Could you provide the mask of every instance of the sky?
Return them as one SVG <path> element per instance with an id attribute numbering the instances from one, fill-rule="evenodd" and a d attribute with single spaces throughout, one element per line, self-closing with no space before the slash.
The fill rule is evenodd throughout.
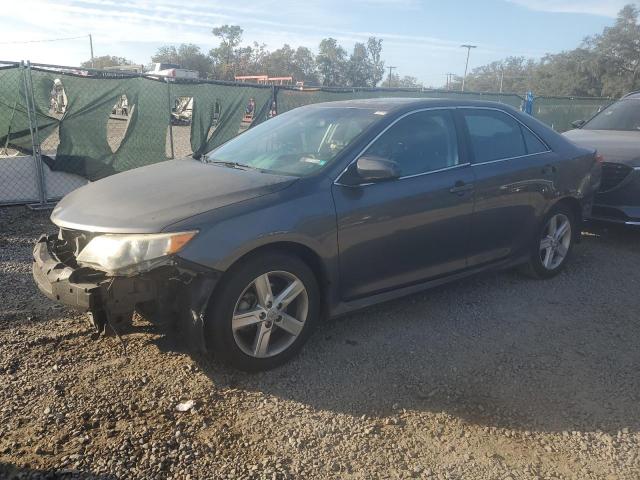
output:
<path id="1" fill-rule="evenodd" d="M 460 75 L 464 72 L 466 52 L 460 45 L 467 43 L 478 45 L 471 53 L 469 69 L 512 55 L 539 58 L 545 54 L 575 48 L 586 36 L 601 32 L 604 27 L 612 25 L 618 11 L 630 0 L 323 0 L 232 0 L 3 0 L 2 5 L 3 34 L 0 38 L 0 60 L 29 60 L 33 62 L 75 66 L 90 58 L 88 34 L 92 33 L 95 56 L 108 55 L 121 56 L 145 65 L 159 46 L 168 44 L 195 43 L 206 52 L 218 43 L 210 29 L 225 24 L 237 24 L 244 29 L 243 44 L 265 43 L 271 51 L 287 43 L 293 47 L 307 46 L 315 52 L 321 39 L 330 36 L 336 38 L 349 52 L 354 43 L 375 36 L 383 39 L 383 59 L 387 65 L 396 66 L 396 74 L 415 76 L 427 86 L 443 86 L 448 72 Z M 52 39 L 82 36 L 73 40 L 43 41 Z"/>

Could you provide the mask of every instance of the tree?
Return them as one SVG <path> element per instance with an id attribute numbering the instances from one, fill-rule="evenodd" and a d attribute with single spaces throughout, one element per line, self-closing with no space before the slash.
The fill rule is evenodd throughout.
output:
<path id="1" fill-rule="evenodd" d="M 369 69 L 370 71 L 368 76 L 371 87 L 376 87 L 383 78 L 384 76 L 384 63 L 381 59 L 382 47 L 382 40 L 375 37 L 369 37 L 367 41 L 367 51 L 369 59 Z"/>
<path id="2" fill-rule="evenodd" d="M 392 73 L 391 76 L 387 75 L 387 77 L 383 83 L 383 86 L 387 87 L 396 88 L 423 88 L 423 83 L 419 82 L 417 78 L 413 76 L 406 75 L 402 78 L 397 74 Z"/>
<path id="3" fill-rule="evenodd" d="M 212 64 L 211 59 L 204 54 L 197 45 L 191 44 L 182 44 L 177 47 L 172 45 L 161 46 L 152 57 L 152 62 L 161 63 L 172 63 L 180 65 L 183 68 L 198 71 L 201 78 L 205 78 L 212 70 Z"/>
<path id="4" fill-rule="evenodd" d="M 486 91 L 499 91 L 501 82 L 503 91 L 522 93 L 531 90 L 537 95 L 596 96 L 608 96 L 617 97 L 629 91 L 640 89 L 640 27 L 638 23 L 640 12 L 636 6 L 630 4 L 621 9 L 613 26 L 605 28 L 602 33 L 586 38 L 578 48 L 554 54 L 547 54 L 540 61 L 528 60 L 522 57 L 511 57 L 476 68 L 468 76 L 466 81 L 469 90 Z M 459 76 L 450 88 L 459 90 Z"/>
<path id="5" fill-rule="evenodd" d="M 251 53 L 250 64 L 250 71 L 254 74 L 260 74 L 264 72 L 265 65 L 268 58 L 270 54 L 266 47 L 266 44 L 259 44 L 254 41 L 253 46 Z"/>
<path id="6" fill-rule="evenodd" d="M 294 76 L 296 80 L 301 80 L 308 84 L 318 84 L 319 82 L 318 78 L 316 60 L 314 55 L 309 48 L 300 46 L 297 49 L 294 55 L 295 74 Z"/>
<path id="7" fill-rule="evenodd" d="M 369 37 L 366 44 L 357 42 L 349 59 L 347 70 L 347 75 L 348 85 L 356 87 L 375 87 L 382 79 L 384 75 L 384 63 L 381 59 L 382 45 L 382 40 L 375 37 Z"/>
<path id="8" fill-rule="evenodd" d="M 539 62 L 533 70 L 533 78 L 531 84 L 531 88 L 537 95 L 598 96 L 602 95 L 602 76 L 599 71 L 597 55 L 592 50 L 585 48 L 579 48 L 574 50 L 546 56 Z M 510 85 L 508 91 L 514 91 Z"/>
<path id="9" fill-rule="evenodd" d="M 401 88 L 422 88 L 423 86 L 422 82 L 419 82 L 417 78 L 413 76 L 405 75 L 400 79 L 398 83 Z"/>
<path id="10" fill-rule="evenodd" d="M 639 9 L 634 5 L 628 4 L 620 11 L 614 26 L 605 28 L 602 34 L 587 39 L 585 44 L 593 49 L 598 58 L 597 63 L 599 71 L 603 74 L 602 83 L 602 94 L 619 96 L 626 92 L 636 90 L 640 87 L 640 28 L 638 24 Z"/>
<path id="11" fill-rule="evenodd" d="M 272 52 L 267 51 L 265 44 L 254 43 L 252 47 L 239 47 L 234 50 L 235 64 L 235 74 L 240 75 L 292 76 L 294 80 L 314 84 L 318 83 L 315 58 L 312 52 L 307 47 L 299 47 L 295 50 L 287 44 Z"/>
<path id="12" fill-rule="evenodd" d="M 347 69 L 347 80 L 349 86 L 360 87 L 368 87 L 371 83 L 370 75 L 371 73 L 371 68 L 367 48 L 364 43 L 356 42 L 353 51 L 349 59 Z"/>
<path id="13" fill-rule="evenodd" d="M 239 47 L 234 50 L 233 75 L 253 75 L 257 74 L 254 67 L 254 49 L 250 46 L 245 47 Z M 224 79 L 230 79 L 229 77 Z"/>
<path id="14" fill-rule="evenodd" d="M 533 72 L 536 65 L 533 60 L 529 60 L 523 57 L 509 57 L 499 61 L 494 61 L 489 64 L 475 68 L 467 77 L 465 81 L 465 89 L 471 91 L 493 91 L 497 92 L 501 89 L 505 92 L 525 92 L 532 88 Z M 455 82 L 449 87 L 455 90 L 461 89 L 459 85 Z"/>
<path id="15" fill-rule="evenodd" d="M 318 71 L 321 77 L 323 86 L 342 86 L 346 85 L 347 69 L 346 51 L 338 43 L 336 39 L 332 38 L 325 38 L 320 43 L 319 48 L 319 52 L 316 58 L 316 62 L 318 67 Z"/>
<path id="16" fill-rule="evenodd" d="M 234 63 L 238 56 L 248 51 L 237 51 L 236 49 L 239 45 L 242 39 L 243 30 L 240 26 L 234 25 L 225 25 L 211 29 L 213 34 L 220 39 L 220 45 L 216 48 L 212 49 L 209 54 L 213 62 L 217 77 L 223 79 L 231 80 L 234 76 Z"/>
<path id="17" fill-rule="evenodd" d="M 112 67 L 128 65 L 134 65 L 133 62 L 123 57 L 104 55 L 105 56 L 94 57 L 93 62 L 92 60 L 88 60 L 81 63 L 81 67 L 88 68 L 103 69 L 108 67 Z"/>
<path id="18" fill-rule="evenodd" d="M 271 76 L 296 76 L 294 71 L 295 67 L 295 59 L 294 61 L 295 51 L 288 44 L 284 44 L 281 48 L 272 52 L 266 56 L 264 64 L 264 72 Z"/>

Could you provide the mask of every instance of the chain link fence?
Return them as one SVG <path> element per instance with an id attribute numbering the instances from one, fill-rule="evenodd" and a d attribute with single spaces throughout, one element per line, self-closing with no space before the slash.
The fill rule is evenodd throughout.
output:
<path id="1" fill-rule="evenodd" d="M 557 131 L 563 132 L 573 128 L 571 123 L 577 120 L 587 120 L 610 104 L 613 99 L 602 98 L 568 97 L 536 97 L 533 106 L 533 116 L 552 127 Z"/>
<path id="2" fill-rule="evenodd" d="M 525 99 L 521 95 L 446 91 L 422 89 L 358 88 L 299 88 L 203 80 L 194 81 L 160 78 L 141 74 L 50 65 L 0 61 L 0 204 L 47 204 L 86 183 L 118 172 L 168 159 L 190 156 L 197 158 L 250 127 L 275 115 L 303 105 L 328 101 L 388 97 L 449 98 L 498 101 L 520 109 Z M 589 117 L 608 104 L 610 99 L 582 99 L 555 97 L 537 97 L 534 103 L 533 114 L 560 131 L 570 128 L 570 121 Z"/>
<path id="3" fill-rule="evenodd" d="M 20 152 L 29 152 L 32 150 L 30 124 L 28 117 L 25 94 L 27 89 L 24 83 L 24 78 L 20 64 L 13 62 L 0 62 L 0 133 L 0 203 L 24 203 L 41 201 L 39 179 L 39 173 L 33 156 L 25 157 Z"/>

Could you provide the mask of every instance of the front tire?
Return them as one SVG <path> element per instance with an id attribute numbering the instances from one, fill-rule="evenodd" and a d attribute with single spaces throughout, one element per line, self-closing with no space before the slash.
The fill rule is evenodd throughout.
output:
<path id="1" fill-rule="evenodd" d="M 208 344 L 214 354 L 224 362 L 236 368 L 247 371 L 267 370 L 281 365 L 297 354 L 310 335 L 320 315 L 320 296 L 317 281 L 311 269 L 299 258 L 276 252 L 267 252 L 249 257 L 231 268 L 225 275 L 208 308 L 205 329 Z"/>
<path id="2" fill-rule="evenodd" d="M 574 213 L 568 206 L 561 204 L 553 208 L 545 217 L 542 223 L 542 227 L 538 230 L 532 246 L 531 257 L 525 268 L 525 273 L 535 278 L 544 279 L 553 277 L 559 274 L 565 266 L 573 249 L 576 237 L 579 232 Z"/>

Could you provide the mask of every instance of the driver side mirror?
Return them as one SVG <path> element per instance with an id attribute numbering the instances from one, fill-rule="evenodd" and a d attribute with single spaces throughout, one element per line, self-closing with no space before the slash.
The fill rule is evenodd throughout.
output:
<path id="1" fill-rule="evenodd" d="M 571 121 L 571 126 L 573 126 L 575 128 L 581 128 L 586 122 L 585 120 L 579 119 L 581 120 L 576 120 L 572 122 Z"/>
<path id="2" fill-rule="evenodd" d="M 359 178 L 367 182 L 377 182 L 399 178 L 401 174 L 399 165 L 394 161 L 380 157 L 371 155 L 366 155 L 359 157 L 356 163 L 356 168 Z"/>

